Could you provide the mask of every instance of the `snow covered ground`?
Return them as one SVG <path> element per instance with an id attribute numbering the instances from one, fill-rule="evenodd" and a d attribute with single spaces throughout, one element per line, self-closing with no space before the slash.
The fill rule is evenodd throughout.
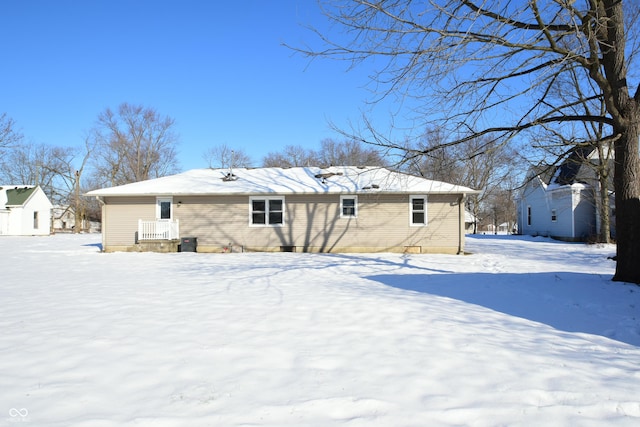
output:
<path id="1" fill-rule="evenodd" d="M 611 282 L 614 247 L 563 243 L 516 236 L 480 236 L 467 238 L 468 256 L 376 254 L 331 254 L 260 253 L 206 254 L 100 253 L 100 235 L 59 235 L 48 237 L 0 237 L 0 425 L 75 426 L 484 426 L 565 426 L 640 425 L 640 286 Z"/>

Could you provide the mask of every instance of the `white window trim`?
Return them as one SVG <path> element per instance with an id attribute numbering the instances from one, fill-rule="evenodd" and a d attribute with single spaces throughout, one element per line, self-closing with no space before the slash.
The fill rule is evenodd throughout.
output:
<path id="1" fill-rule="evenodd" d="M 409 222 L 410 226 L 415 227 L 424 227 L 428 225 L 428 199 L 427 195 L 411 195 L 409 202 Z M 424 199 L 424 223 L 414 223 L 413 220 L 413 199 Z"/>
<path id="2" fill-rule="evenodd" d="M 557 222 L 557 210 L 555 209 L 551 209 L 551 221 L 553 222 Z"/>
<path id="3" fill-rule="evenodd" d="M 358 217 L 358 200 L 357 195 L 341 195 L 340 198 L 340 218 L 349 219 Z M 343 203 L 344 199 L 353 199 L 354 201 L 354 215 L 344 215 Z"/>
<path id="4" fill-rule="evenodd" d="M 163 220 L 169 221 L 173 219 L 173 197 L 169 196 L 170 197 L 156 197 L 156 220 L 161 220 L 161 207 L 161 202 L 167 202 L 167 200 L 170 204 L 170 217 L 167 219 L 162 219 Z"/>
<path id="5" fill-rule="evenodd" d="M 249 201 L 249 216 L 248 221 L 250 227 L 283 227 L 286 222 L 286 205 L 284 196 L 250 196 Z M 268 200 L 282 200 L 282 223 L 278 224 L 273 224 L 267 223 L 269 216 L 269 205 Z M 253 200 L 265 200 L 265 224 L 253 224 Z"/>

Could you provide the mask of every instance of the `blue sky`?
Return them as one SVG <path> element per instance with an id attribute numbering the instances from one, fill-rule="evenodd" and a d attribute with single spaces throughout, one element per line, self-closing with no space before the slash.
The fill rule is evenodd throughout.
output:
<path id="1" fill-rule="evenodd" d="M 301 45 L 318 41 L 304 25 L 310 25 L 325 31 L 332 31 L 314 0 L 231 1 L 109 0 L 84 1 L 4 0 L 0 11 L 0 37 L 3 41 L 3 65 L 0 71 L 0 110 L 15 120 L 19 129 L 29 141 L 62 146 L 81 146 L 85 134 L 94 124 L 98 114 L 108 107 L 114 109 L 123 102 L 148 106 L 177 120 L 175 129 L 180 136 L 180 165 L 183 170 L 207 166 L 201 155 L 207 148 L 221 144 L 247 151 L 258 165 L 265 154 L 294 144 L 316 149 L 323 138 L 344 139 L 329 127 L 330 121 L 343 128 L 357 125 L 371 95 L 366 87 L 370 70 L 360 68 L 347 72 L 348 63 L 330 60 L 309 61 L 281 44 Z M 384 108 L 394 109 L 391 105 L 381 108 L 380 121 L 385 120 Z"/>

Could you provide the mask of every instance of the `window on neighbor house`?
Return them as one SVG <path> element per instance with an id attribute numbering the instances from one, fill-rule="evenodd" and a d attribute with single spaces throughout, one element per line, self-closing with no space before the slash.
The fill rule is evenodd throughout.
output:
<path id="1" fill-rule="evenodd" d="M 341 205 L 340 218 L 350 218 L 357 217 L 357 196 L 341 196 L 340 203 L 341 201 Z"/>
<path id="2" fill-rule="evenodd" d="M 427 200 L 426 196 L 410 196 L 410 224 L 413 226 L 423 226 L 427 224 Z"/>
<path id="3" fill-rule="evenodd" d="M 532 220 L 532 210 L 530 206 L 528 206 L 527 209 L 527 225 L 530 226 L 531 226 Z"/>
<path id="4" fill-rule="evenodd" d="M 38 229 L 39 228 L 38 213 L 37 211 L 33 213 L 33 227 L 34 229 Z"/>
<path id="5" fill-rule="evenodd" d="M 551 212 L 551 218 L 552 222 L 556 222 L 557 220 L 557 216 L 556 209 L 552 209 Z"/>
<path id="6" fill-rule="evenodd" d="M 257 226 L 278 225 L 283 225 L 284 221 L 284 198 L 280 197 L 275 198 L 251 198 L 250 201 L 251 216 L 249 224 Z"/>

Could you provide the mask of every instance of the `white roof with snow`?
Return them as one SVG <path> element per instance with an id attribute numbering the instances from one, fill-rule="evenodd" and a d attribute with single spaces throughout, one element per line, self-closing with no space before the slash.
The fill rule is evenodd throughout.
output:
<path id="1" fill-rule="evenodd" d="M 366 192 L 428 194 L 438 193 L 445 194 L 465 194 L 477 192 L 469 188 L 392 171 L 381 167 L 364 167 L 345 166 L 341 167 L 246 168 L 228 169 L 194 169 L 175 175 L 87 192 L 87 196 L 123 196 L 156 195 L 269 194 L 307 194 L 311 193 L 324 194 L 349 194 Z"/>

